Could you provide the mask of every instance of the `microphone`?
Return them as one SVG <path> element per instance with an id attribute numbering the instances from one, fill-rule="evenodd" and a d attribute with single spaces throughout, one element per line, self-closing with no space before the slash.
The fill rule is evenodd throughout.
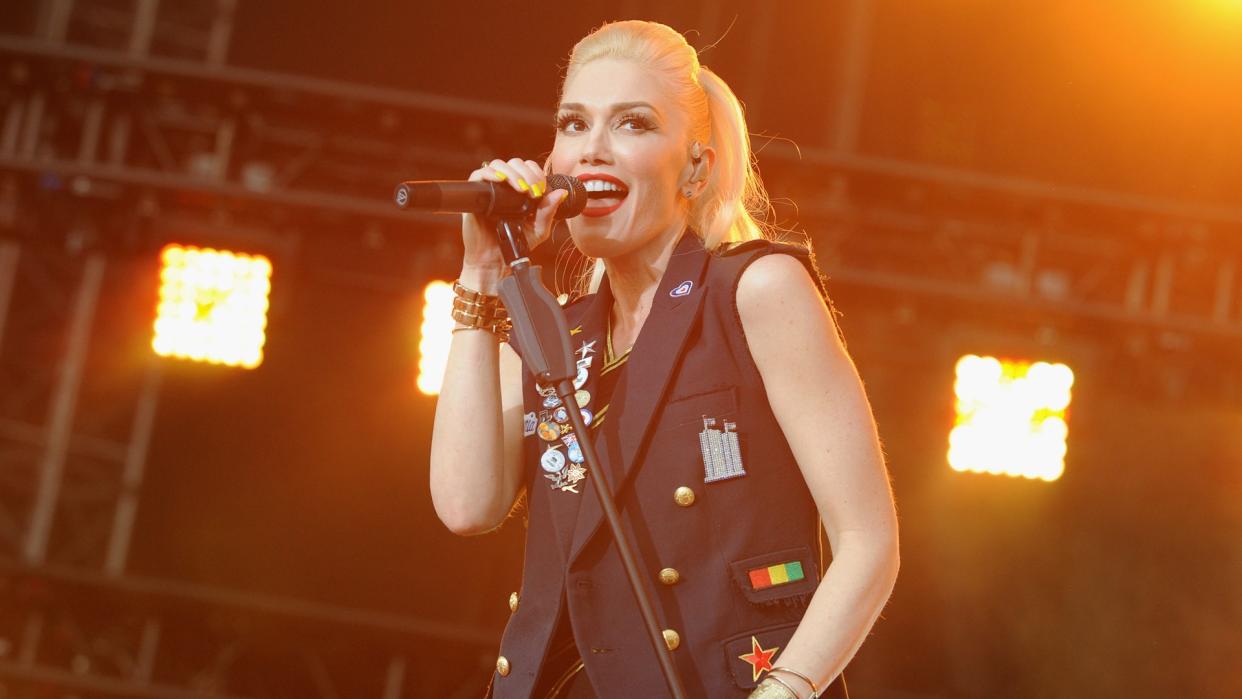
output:
<path id="1" fill-rule="evenodd" d="M 542 198 L 534 198 L 515 190 L 509 184 L 489 181 L 405 181 L 396 187 L 394 201 L 399 208 L 444 213 L 472 213 L 489 217 L 523 218 L 535 211 Z M 580 215 L 589 200 L 584 185 L 576 177 L 560 174 L 552 174 L 547 179 L 548 192 L 559 188 L 570 193 L 557 209 L 555 219 L 565 219 Z"/>

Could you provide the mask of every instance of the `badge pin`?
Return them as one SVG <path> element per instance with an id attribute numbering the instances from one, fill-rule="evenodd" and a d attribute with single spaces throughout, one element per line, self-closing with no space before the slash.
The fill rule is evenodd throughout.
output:
<path id="1" fill-rule="evenodd" d="M 566 485 L 560 486 L 562 491 L 572 492 L 577 494 L 579 491 L 575 489 L 577 483 L 585 478 L 585 470 L 581 465 L 571 464 L 567 470 L 565 476 Z"/>
<path id="2" fill-rule="evenodd" d="M 541 466 L 544 471 L 550 473 L 558 473 L 562 471 L 566 463 L 566 456 L 560 452 L 559 449 L 553 446 L 543 453 L 541 460 Z"/>
<path id="3" fill-rule="evenodd" d="M 535 412 L 531 411 L 524 414 L 523 419 L 523 436 L 528 437 L 535 434 L 538 422 Z"/>
<path id="4" fill-rule="evenodd" d="M 582 408 L 581 413 L 583 420 L 584 426 L 589 426 L 592 422 L 594 418 L 594 414 L 590 409 L 586 408 Z"/>
<path id="5" fill-rule="evenodd" d="M 593 340 L 589 342 L 584 341 L 580 347 L 576 352 L 580 359 L 584 359 L 595 352 L 594 347 L 598 340 Z"/>
<path id="6" fill-rule="evenodd" d="M 742 461 L 735 423 L 728 421 L 723 422 L 723 431 L 716 428 L 717 420 L 703 416 L 704 430 L 698 435 L 705 473 L 704 483 L 708 483 L 746 475 Z"/>
<path id="7" fill-rule="evenodd" d="M 568 412 L 566 407 L 562 406 L 555 409 L 552 414 L 554 421 L 562 425 L 568 422 Z"/>
<path id="8" fill-rule="evenodd" d="M 577 374 L 573 382 L 573 385 L 576 390 L 583 388 L 589 377 L 589 373 L 586 367 L 579 366 Z"/>
<path id="9" fill-rule="evenodd" d="M 780 646 L 774 646 L 768 649 L 763 648 L 756 638 L 751 636 L 752 648 L 750 653 L 739 655 L 739 659 L 749 664 L 751 668 L 753 681 L 757 683 L 763 672 L 774 670 L 772 660 Z"/>
<path id="10" fill-rule="evenodd" d="M 577 390 L 575 394 L 575 400 L 580 407 L 588 405 L 591 399 L 591 394 L 586 390 Z"/>
<path id="11" fill-rule="evenodd" d="M 687 280 L 678 285 L 669 292 L 670 297 L 677 298 L 683 297 L 689 295 L 693 288 L 693 281 Z"/>
<path id="12" fill-rule="evenodd" d="M 554 394 L 545 397 L 542 404 L 546 409 L 553 409 L 561 405 L 562 401 L 559 397 Z"/>
<path id="13" fill-rule="evenodd" d="M 562 438 L 562 442 L 567 446 L 567 454 L 570 462 L 574 464 L 581 464 L 585 460 L 579 443 L 574 435 L 568 435 Z"/>
<path id="14" fill-rule="evenodd" d="M 546 441 L 555 441 L 561 437 L 561 431 L 559 426 L 554 423 L 547 422 L 543 422 L 538 425 L 537 430 L 540 438 Z"/>

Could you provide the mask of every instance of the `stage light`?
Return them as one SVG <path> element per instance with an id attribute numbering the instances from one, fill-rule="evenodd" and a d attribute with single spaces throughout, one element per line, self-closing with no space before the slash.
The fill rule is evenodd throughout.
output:
<path id="1" fill-rule="evenodd" d="M 949 437 L 948 462 L 953 470 L 1007 475 L 1054 481 L 1064 473 L 1067 432 L 1066 412 L 1070 403 L 1074 373 L 1064 364 L 1002 360 L 967 354 L 956 364 L 956 421 Z"/>
<path id="2" fill-rule="evenodd" d="M 441 281 L 432 281 L 425 287 L 419 346 L 419 370 L 416 387 L 423 393 L 429 395 L 436 395 L 440 392 L 447 361 L 454 323 L 451 314 L 454 295 L 451 283 Z"/>
<path id="3" fill-rule="evenodd" d="M 248 368 L 255 368 L 262 362 L 272 268 L 271 263 L 263 256 L 170 244 L 161 251 L 161 280 L 152 347 L 157 355 Z"/>

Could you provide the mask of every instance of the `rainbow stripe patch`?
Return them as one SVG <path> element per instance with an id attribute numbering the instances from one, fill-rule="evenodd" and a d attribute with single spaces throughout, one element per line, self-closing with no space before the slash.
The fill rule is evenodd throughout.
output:
<path id="1" fill-rule="evenodd" d="M 753 590 L 760 590 L 780 585 L 799 581 L 804 579 L 804 574 L 800 561 L 792 561 L 766 567 L 748 570 L 748 576 Z"/>

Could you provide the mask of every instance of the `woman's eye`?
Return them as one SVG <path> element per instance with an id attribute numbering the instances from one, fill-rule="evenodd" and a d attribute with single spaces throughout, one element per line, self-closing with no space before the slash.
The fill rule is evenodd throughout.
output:
<path id="1" fill-rule="evenodd" d="M 568 132 L 577 132 L 585 130 L 585 124 L 581 118 L 570 116 L 560 116 L 556 122 L 556 127 L 559 131 Z"/>
<path id="2" fill-rule="evenodd" d="M 621 125 L 627 127 L 628 130 L 648 130 L 653 126 L 645 117 L 634 115 L 622 117 Z"/>

